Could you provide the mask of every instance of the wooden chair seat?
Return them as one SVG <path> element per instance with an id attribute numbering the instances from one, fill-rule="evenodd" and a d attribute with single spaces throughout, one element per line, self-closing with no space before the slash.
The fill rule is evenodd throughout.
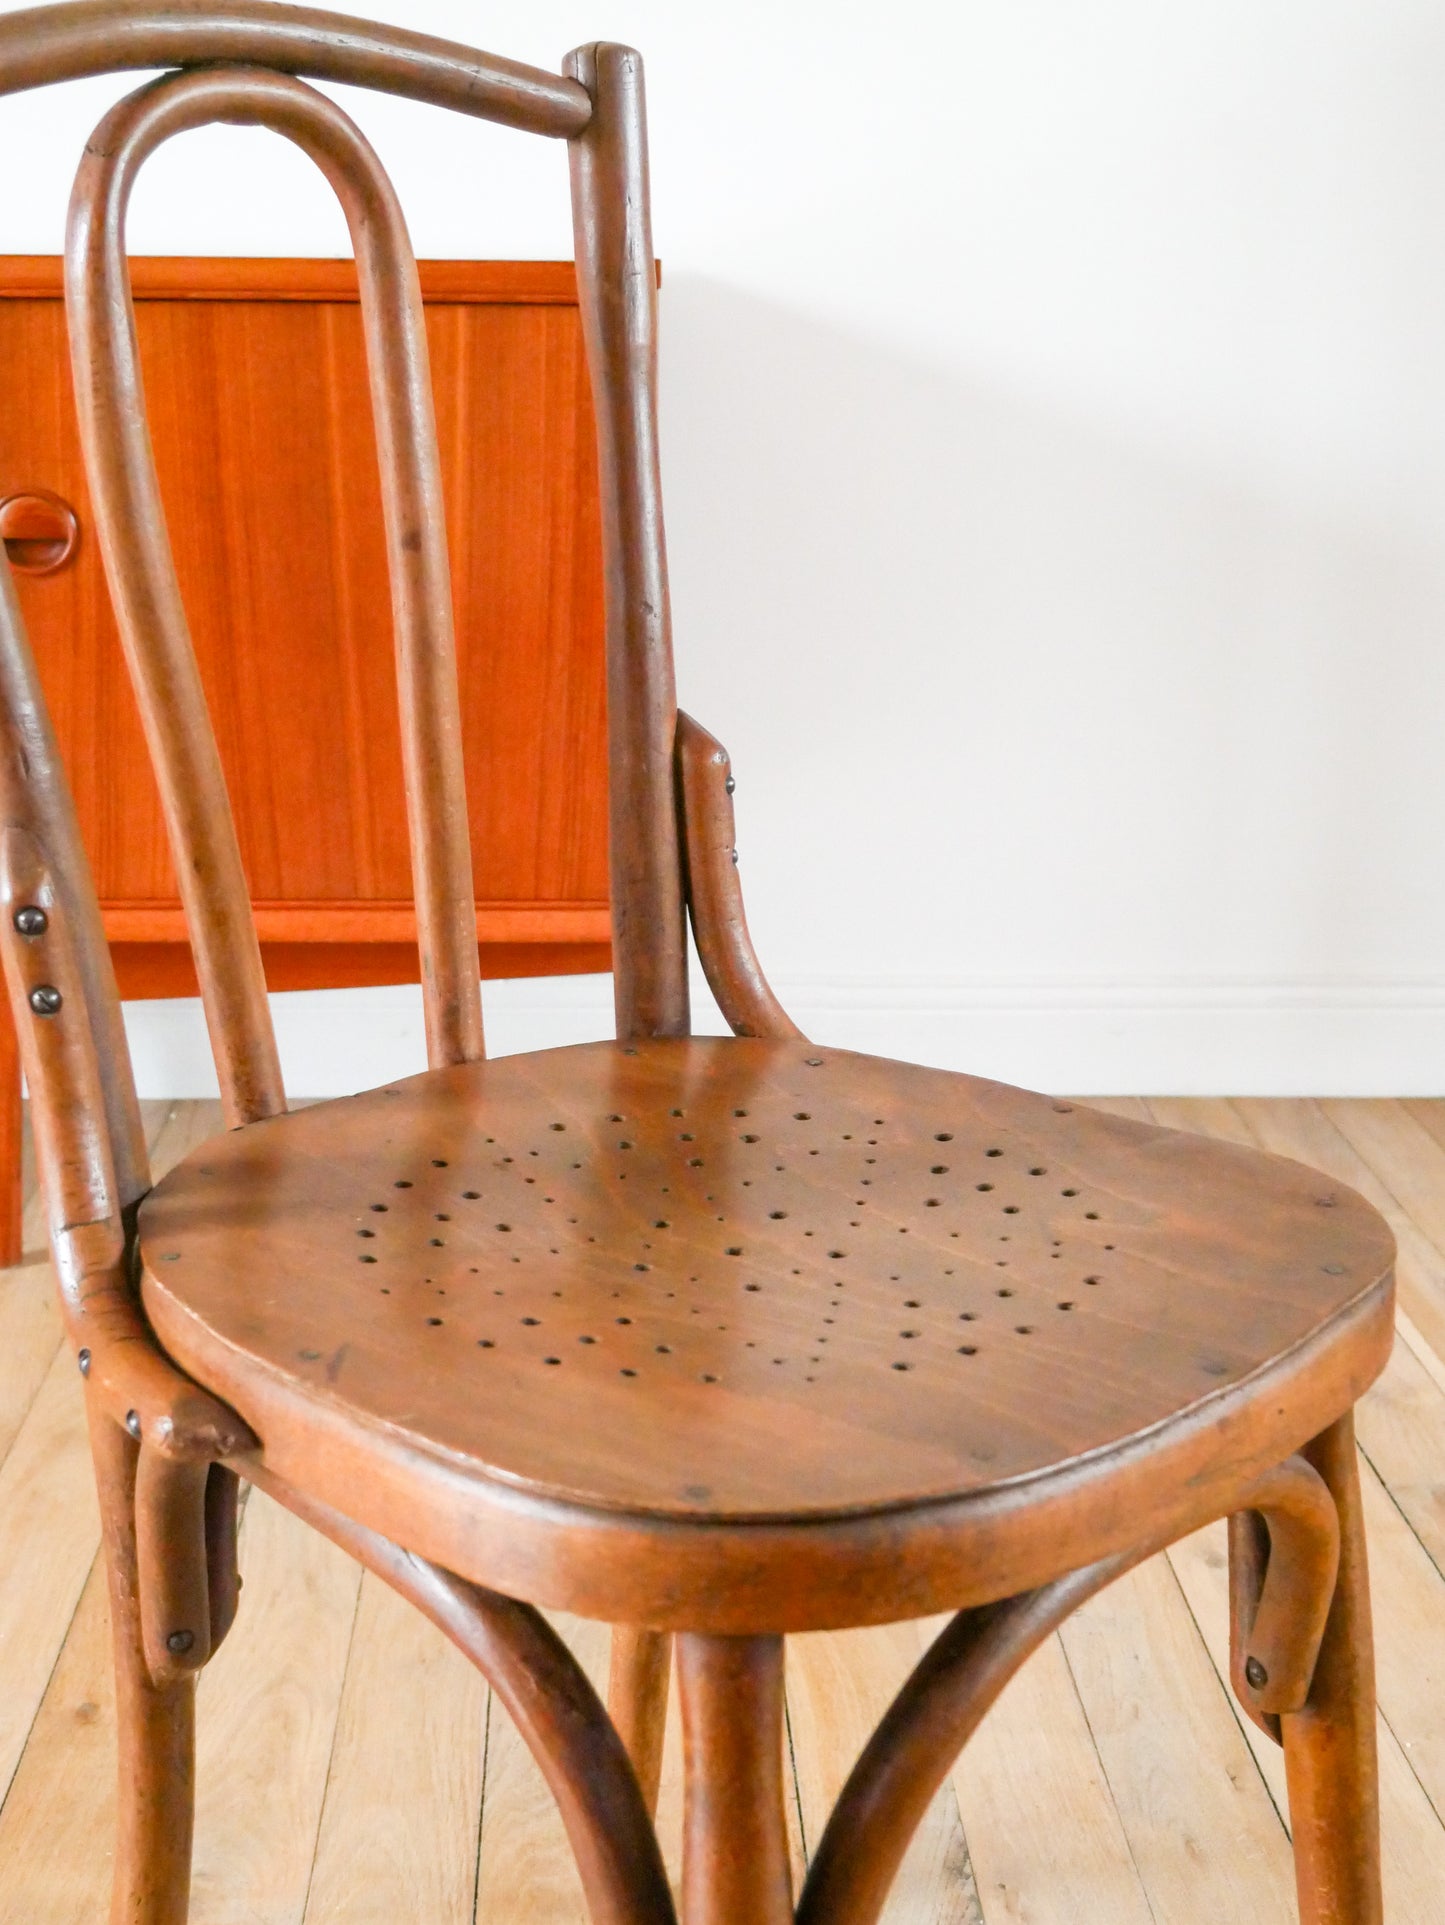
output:
<path id="1" fill-rule="evenodd" d="M 1117 1491 L 1198 1494 L 1180 1464 L 1259 1397 L 1261 1372 L 1275 1373 L 1270 1425 L 1249 1447 L 1272 1463 L 1325 1423 L 1389 1346 L 1391 1238 L 1373 1209 L 1303 1166 L 985 1081 L 790 1041 L 697 1038 L 561 1049 L 450 1068 L 248 1126 L 206 1143 L 160 1182 L 140 1210 L 144 1305 L 168 1352 L 264 1435 L 268 1469 L 491 1586 L 516 1589 L 514 1493 L 565 1537 L 583 1511 L 729 1527 L 893 1516 L 820 1600 L 784 1571 L 774 1596 L 753 1577 L 747 1607 L 769 1622 L 858 1614 L 860 1581 L 886 1616 L 916 1579 L 899 1541 L 935 1535 L 940 1513 L 970 1502 L 990 1542 L 963 1533 L 941 1593 L 998 1594 L 998 1564 L 1032 1551 L 1027 1582 L 1054 1574 L 1035 1517 L 1099 1460 L 1100 1556 L 1137 1525 Z M 547 1601 L 650 1622 L 673 1614 L 677 1571 L 654 1597 L 638 1597 L 634 1566 L 607 1576 L 562 1558 Z M 1002 1541 L 990 1494 L 1027 1483 Z M 722 1580 L 726 1556 L 695 1565 L 704 1598 Z M 706 1616 L 737 1626 L 737 1605 L 716 1599 Z M 473 1504 L 456 1505 L 457 1473 L 477 1481 Z"/>

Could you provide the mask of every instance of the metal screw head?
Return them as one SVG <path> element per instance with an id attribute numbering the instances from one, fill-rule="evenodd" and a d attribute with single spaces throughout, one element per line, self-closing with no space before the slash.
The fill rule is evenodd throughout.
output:
<path id="1" fill-rule="evenodd" d="M 29 1005 L 36 1014 L 42 1016 L 51 1016 L 58 1012 L 62 1006 L 63 998 L 58 988 L 50 984 L 38 984 L 29 993 Z"/>
<path id="2" fill-rule="evenodd" d="M 78 1353 L 77 1361 L 79 1370 L 82 1377 L 88 1377 L 90 1371 L 92 1354 L 89 1348 L 82 1348 Z"/>
<path id="3" fill-rule="evenodd" d="M 736 780 L 730 773 L 725 782 L 725 792 L 730 795 L 734 793 L 736 788 Z"/>
<path id="4" fill-rule="evenodd" d="M 730 851 L 731 862 L 736 866 L 739 861 L 738 849 L 734 846 Z"/>
<path id="5" fill-rule="evenodd" d="M 138 1412 L 133 1409 L 127 1412 L 125 1423 L 126 1429 L 132 1437 L 139 1439 L 141 1435 L 141 1420 Z"/>
<path id="6" fill-rule="evenodd" d="M 195 1641 L 194 1633 L 185 1629 L 175 1631 L 169 1634 L 166 1641 L 168 1651 L 176 1655 L 183 1655 L 191 1650 Z"/>
<path id="7" fill-rule="evenodd" d="M 1251 1656 L 1246 1660 L 1245 1671 L 1246 1680 L 1252 1689 L 1257 1690 L 1263 1689 L 1269 1682 L 1267 1668 L 1255 1657 Z"/>
<path id="8" fill-rule="evenodd" d="M 17 932 L 26 937 L 36 937 L 44 933 L 48 927 L 48 917 L 44 909 L 34 905 L 25 905 L 16 910 L 13 917 L 13 925 Z"/>

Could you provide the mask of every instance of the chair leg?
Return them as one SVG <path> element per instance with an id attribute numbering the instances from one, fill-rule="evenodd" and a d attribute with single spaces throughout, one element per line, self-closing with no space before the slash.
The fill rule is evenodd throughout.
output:
<path id="1" fill-rule="evenodd" d="M 670 1633 L 617 1625 L 612 1629 L 607 1710 L 629 1754 L 648 1813 L 655 1817 L 659 1791 L 670 1679 L 672 1644 Z"/>
<path id="2" fill-rule="evenodd" d="M 119 1787 L 116 1852 L 111 1915 L 112 1925 L 187 1925 L 194 1803 L 194 1674 L 162 1686 L 155 1684 L 146 1665 L 142 1643 L 134 1517 L 134 1495 L 139 1446 L 104 1413 L 91 1410 L 90 1426 L 108 1570 L 118 1725 Z"/>
<path id="3" fill-rule="evenodd" d="M 21 1076 L 17 1039 L 11 1014 L 8 1007 L 0 1007 L 0 1268 L 18 1264 L 23 1258 L 23 1189 L 22 1172 L 23 1138 Z"/>
<path id="4" fill-rule="evenodd" d="M 1303 1453 L 1331 1489 L 1339 1510 L 1341 1537 L 1339 1575 L 1310 1692 L 1303 1710 L 1281 1717 L 1301 1925 L 1382 1925 L 1376 1725 L 1372 1631 L 1366 1553 L 1352 1413 L 1321 1434 Z"/>
<path id="5" fill-rule="evenodd" d="M 685 1745 L 685 1800 L 682 1910 L 684 1925 L 793 1925 L 793 1908 L 786 1822 L 783 1757 L 783 1640 L 779 1637 L 736 1637 L 687 1634 L 677 1640 L 678 1675 Z"/>

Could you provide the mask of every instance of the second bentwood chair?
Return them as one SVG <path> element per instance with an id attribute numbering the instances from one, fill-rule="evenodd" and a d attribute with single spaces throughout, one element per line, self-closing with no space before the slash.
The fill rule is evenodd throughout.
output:
<path id="1" fill-rule="evenodd" d="M 781 1925 L 794 1915 L 782 1793 L 784 1634 L 956 1611 L 863 1752 L 816 1850 L 795 1911 L 809 1925 L 870 1925 L 911 1833 L 961 1746 L 1020 1663 L 1082 1602 L 1141 1559 L 1213 1518 L 1230 1517 L 1233 1684 L 1248 1714 L 1284 1747 L 1305 1925 L 1375 1925 L 1381 1919 L 1371 1629 L 1351 1412 L 1392 1343 L 1392 1238 L 1361 1199 L 1302 1166 L 992 1083 L 809 1044 L 780 1009 L 753 956 L 738 890 L 727 754 L 675 705 L 657 456 L 654 291 L 640 58 L 618 45 L 582 47 L 558 77 L 408 32 L 249 0 L 87 0 L 0 17 L 0 92 L 124 68 L 168 69 L 110 110 L 87 143 L 71 205 L 66 287 L 80 420 L 100 542 L 173 841 L 229 1128 L 152 1187 L 99 912 L 8 572 L 0 562 L 0 946 L 22 1043 L 56 1266 L 88 1406 L 110 1575 L 121 1755 L 116 1925 L 183 1925 L 190 1872 L 194 1682 L 237 1613 L 237 1480 L 260 1486 L 410 1598 L 479 1665 L 532 1748 L 562 1810 L 596 1925 L 668 1925 L 675 1915 L 650 1817 L 674 1641 L 685 1738 L 685 1925 Z M 179 595 L 149 446 L 125 259 L 125 208 L 141 164 L 169 136 L 216 121 L 262 123 L 298 143 L 338 191 L 357 251 L 383 486 L 430 1068 L 382 1089 L 288 1113 L 235 833 Z M 378 88 L 559 139 L 570 161 L 581 304 L 597 417 L 604 508 L 617 1041 L 485 1061 L 443 517 L 417 273 L 392 187 L 354 123 L 297 75 Z M 617 1626 L 607 1711 L 538 1607 L 557 1607 Z M 735 1036 L 689 1035 L 687 913 L 704 969 Z"/>

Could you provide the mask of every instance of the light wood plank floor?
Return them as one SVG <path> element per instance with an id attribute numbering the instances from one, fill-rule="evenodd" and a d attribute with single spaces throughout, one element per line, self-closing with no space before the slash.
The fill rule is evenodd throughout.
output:
<path id="1" fill-rule="evenodd" d="M 209 1925 L 571 1925 L 584 1915 L 561 1830 L 539 1777 L 501 1710 L 451 1647 L 380 1586 L 257 1494 L 243 1525 L 244 1600 L 237 1628 L 202 1683 L 194 1922 Z M 1220 1526 L 1181 1544 L 1100 1596 L 1034 1658 L 994 1710 L 924 1823 L 889 1904 L 889 1925 L 1273 1925 L 1294 1918 L 1281 1757 L 1236 1711 L 1226 1685 L 1225 1557 Z M 1300 1156 L 1361 1189 L 1389 1216 L 1400 1242 L 1400 1340 L 1390 1367 L 1359 1413 L 1377 1628 L 1387 1910 L 1391 1925 L 1439 1925 L 1445 1904 L 1445 1102 L 1128 1099 L 1104 1106 Z M 98 1925 L 105 1915 L 114 1791 L 105 1605 L 76 1374 L 61 1346 L 37 1208 L 30 1200 L 26 1263 L 0 1278 L 0 1917 L 31 1925 Z M 911 1623 L 878 1631 L 797 1638 L 788 1647 L 788 1702 L 795 1862 L 801 1867 L 856 1751 L 936 1625 Z M 150 1106 L 146 1121 L 158 1170 L 218 1126 L 212 1105 Z M 680 1800 L 677 1730 L 670 1736 L 660 1821 L 674 1872 Z M 606 1630 L 574 1621 L 562 1627 L 594 1679 L 605 1671 Z"/>

